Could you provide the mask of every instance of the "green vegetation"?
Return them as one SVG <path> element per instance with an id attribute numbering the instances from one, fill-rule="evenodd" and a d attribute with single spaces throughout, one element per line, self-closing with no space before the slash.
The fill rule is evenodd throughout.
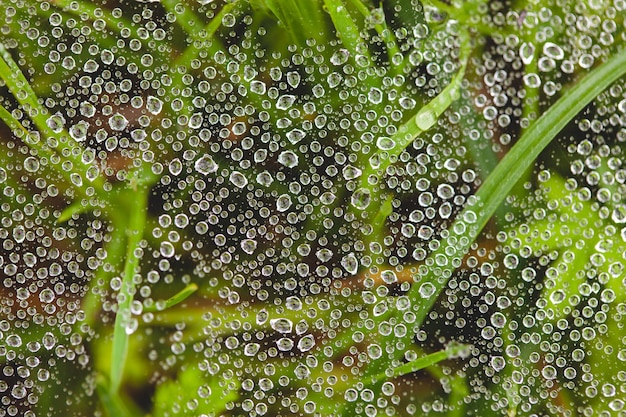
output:
<path id="1" fill-rule="evenodd" d="M 0 188 L 0 277 L 0 396 L 6 415 L 208 416 L 541 415 L 621 415 L 626 407 L 625 338 L 626 176 L 622 163 L 626 129 L 626 37 L 623 2 L 444 2 L 437 0 L 272 0 L 121 2 L 0 0 L 5 17 L 0 29 Z"/>

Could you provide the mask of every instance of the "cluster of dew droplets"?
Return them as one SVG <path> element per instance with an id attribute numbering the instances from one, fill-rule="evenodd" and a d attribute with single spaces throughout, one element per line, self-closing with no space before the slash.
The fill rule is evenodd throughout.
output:
<path id="1" fill-rule="evenodd" d="M 474 58 L 451 108 L 420 112 L 421 107 L 437 97 L 461 67 L 458 58 L 462 21 L 413 1 L 410 8 L 372 8 L 358 46 L 336 40 L 281 47 L 264 16 L 223 13 L 215 43 L 176 39 L 189 11 L 212 19 L 224 5 L 208 0 L 177 6 L 163 16 L 165 6 L 146 0 L 126 11 L 108 6 L 80 13 L 72 2 L 65 11 L 52 12 L 53 4 L 6 5 L 3 43 L 31 80 L 37 80 L 43 112 L 38 134 L 4 135 L 6 162 L 0 169 L 0 272 L 0 399 L 7 415 L 34 415 L 40 395 L 61 398 L 78 416 L 95 403 L 97 356 L 110 348 L 111 328 L 126 297 L 134 297 L 123 317 L 125 333 L 131 336 L 130 360 L 147 370 L 158 416 L 176 413 L 263 415 L 338 415 L 346 404 L 363 416 L 459 411 L 471 403 L 507 414 L 542 412 L 589 415 L 597 410 L 623 412 L 626 374 L 618 368 L 603 379 L 602 367 L 626 362 L 621 323 L 626 312 L 623 281 L 626 238 L 625 174 L 622 151 L 626 135 L 626 86 L 617 83 L 594 103 L 596 108 L 576 120 L 576 136 L 562 138 L 515 193 L 462 260 L 458 258 L 449 228 L 498 160 L 573 78 L 610 54 L 624 35 L 624 2 L 576 4 L 567 12 L 555 6 L 504 12 L 500 3 L 480 5 L 482 24 L 472 30 L 481 56 Z M 370 363 L 404 363 L 420 358 L 411 343 L 430 353 L 458 340 L 471 346 L 463 359 L 432 370 L 444 389 L 427 394 L 416 392 L 432 378 L 416 374 L 370 387 L 362 379 Z M 129 255 L 122 246 L 136 231 L 125 221 L 127 208 L 139 187 L 150 187 L 145 234 Z M 19 105 L 3 85 L 2 105 L 12 110 L 11 116 L 33 131 L 32 110 Z M 168 312 L 166 300 L 190 282 L 201 287 L 191 302 Z M 128 284 L 122 274 L 126 254 L 140 261 Z M 179 44 L 186 42 L 195 58 L 180 64 Z M 471 393 L 455 404 L 447 404 L 460 385 Z M 485 23 L 517 30 L 483 34 Z M 418 127 L 419 135 L 402 137 L 404 123 Z M 474 224 L 478 214 L 466 210 L 463 223 Z M 70 142 L 72 146 L 48 155 L 37 147 L 61 148 Z M 586 400 L 571 401 L 562 389 Z M 171 379 L 185 388 L 172 392 Z"/>

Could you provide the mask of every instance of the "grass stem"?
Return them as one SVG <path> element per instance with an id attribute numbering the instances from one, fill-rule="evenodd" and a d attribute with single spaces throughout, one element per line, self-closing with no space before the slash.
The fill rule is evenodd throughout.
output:
<path id="1" fill-rule="evenodd" d="M 118 297 L 118 306 L 115 320 L 110 372 L 110 389 L 111 394 L 117 393 L 120 387 L 125 366 L 129 337 L 132 332 L 131 321 L 131 305 L 135 288 L 134 278 L 139 267 L 140 259 L 135 252 L 138 248 L 144 232 L 147 208 L 148 187 L 139 187 L 133 196 L 127 196 L 130 204 L 128 222 L 126 226 L 126 231 L 128 235 L 126 257 L 121 288 Z"/>

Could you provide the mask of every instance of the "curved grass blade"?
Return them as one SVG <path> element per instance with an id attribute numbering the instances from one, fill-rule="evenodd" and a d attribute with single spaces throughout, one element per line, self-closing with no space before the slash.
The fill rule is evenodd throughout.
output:
<path id="1" fill-rule="evenodd" d="M 262 0 L 257 2 L 257 6 L 263 4 L 272 12 L 285 27 L 287 31 L 297 45 L 305 45 L 307 39 L 315 39 L 319 45 L 328 40 L 324 38 L 325 31 L 319 29 L 325 24 L 324 14 L 318 1 L 284 0 Z"/>

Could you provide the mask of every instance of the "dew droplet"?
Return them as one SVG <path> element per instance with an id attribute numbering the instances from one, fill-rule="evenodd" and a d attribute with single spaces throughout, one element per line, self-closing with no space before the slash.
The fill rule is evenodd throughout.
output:
<path id="1" fill-rule="evenodd" d="M 428 110 L 420 110 L 415 117 L 415 122 L 417 127 L 422 131 L 426 131 L 432 127 L 437 121 L 437 117 L 435 113 L 431 110 L 427 109 Z"/>
<path id="2" fill-rule="evenodd" d="M 363 210 L 367 208 L 371 202 L 371 190 L 364 188 L 360 188 L 353 193 L 351 197 L 351 204 L 358 209 Z"/>
<path id="3" fill-rule="evenodd" d="M 204 175 L 216 172 L 219 168 L 217 163 L 213 159 L 211 155 L 205 154 L 195 162 L 194 167 L 196 171 Z"/>
<path id="4" fill-rule="evenodd" d="M 237 171 L 233 171 L 230 175 L 229 178 L 230 182 L 234 185 L 239 188 L 244 188 L 248 184 L 248 180 L 247 179 L 241 172 Z"/>
<path id="5" fill-rule="evenodd" d="M 426 283 L 421 284 L 419 288 L 419 293 L 421 297 L 426 299 L 431 297 L 435 294 L 436 290 L 436 288 L 433 283 L 428 282 L 424 282 Z"/>
<path id="6" fill-rule="evenodd" d="M 279 212 L 284 212 L 288 210 L 291 207 L 292 203 L 291 196 L 287 194 L 282 194 L 284 195 L 279 196 L 276 202 L 276 207 Z"/>
<path id="7" fill-rule="evenodd" d="M 297 166 L 299 162 L 299 158 L 297 154 L 296 154 L 292 151 L 284 151 L 279 154 L 278 158 L 278 162 L 285 166 L 289 168 L 293 168 Z"/>
<path id="8" fill-rule="evenodd" d="M 115 131 L 121 131 L 125 129 L 128 125 L 128 120 L 121 114 L 117 113 L 109 118 L 108 122 L 111 129 Z"/>
<path id="9" fill-rule="evenodd" d="M 358 272 L 358 261 L 356 257 L 353 253 L 350 253 L 342 258 L 341 263 L 341 265 L 349 274 L 354 275 Z"/>
<path id="10" fill-rule="evenodd" d="M 276 319 L 271 319 L 270 322 L 270 326 L 276 331 L 284 334 L 292 332 L 293 325 L 292 321 L 286 318 L 280 318 Z"/>

